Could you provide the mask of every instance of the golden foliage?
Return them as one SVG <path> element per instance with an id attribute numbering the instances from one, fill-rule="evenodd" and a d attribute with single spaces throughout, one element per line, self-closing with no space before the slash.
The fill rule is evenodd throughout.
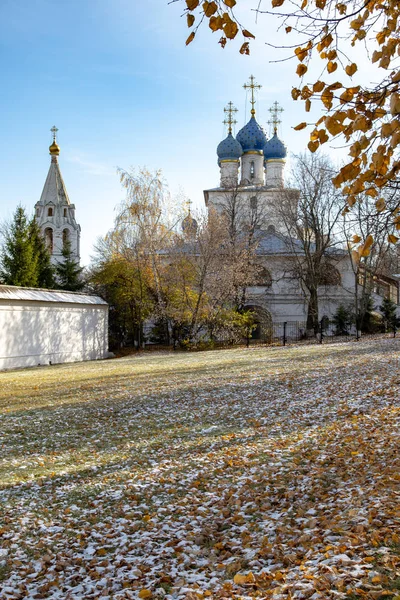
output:
<path id="1" fill-rule="evenodd" d="M 377 0 L 355 0 L 351 3 L 334 0 L 303 0 L 298 9 L 292 9 L 285 0 L 271 0 L 273 10 L 284 6 L 285 14 L 284 28 L 287 35 L 292 32 L 295 22 L 297 31 L 305 35 L 306 42 L 295 48 L 293 53 L 296 63 L 295 72 L 301 78 L 308 72 L 309 62 L 318 57 L 323 63 L 327 76 L 338 73 L 339 80 L 331 85 L 319 79 L 301 89 L 294 87 L 291 93 L 293 100 L 304 100 L 306 113 L 310 111 L 312 100 L 318 100 L 327 113 L 323 130 L 318 131 L 321 120 L 315 123 L 310 135 L 309 150 L 314 151 L 323 143 L 340 134 L 349 145 L 349 160 L 341 169 L 334 181 L 338 188 L 343 186 L 350 205 L 353 196 L 365 190 L 375 180 L 380 188 L 397 179 L 400 169 L 397 150 L 400 146 L 400 73 L 395 63 L 400 54 L 400 3 L 396 0 L 387 0 L 383 3 Z M 199 0 L 185 0 L 186 10 L 190 12 L 197 10 L 207 19 L 212 30 L 223 29 L 224 35 L 218 42 L 224 47 L 228 39 L 233 40 L 240 30 L 245 39 L 240 47 L 240 54 L 250 54 L 250 46 L 246 38 L 255 38 L 238 20 L 234 7 L 241 3 L 236 0 L 217 0 L 200 4 Z M 382 70 L 382 80 L 370 87 L 351 85 L 347 78 L 353 78 L 358 74 L 359 65 L 354 61 L 344 65 L 338 58 L 343 45 L 347 40 L 354 46 L 363 40 L 371 49 L 371 57 L 365 58 Z M 188 27 L 194 26 L 194 19 L 188 17 Z M 186 41 L 187 45 L 194 39 L 193 32 Z M 229 14 L 223 11 L 225 6 L 229 8 Z M 355 159 L 360 161 L 356 166 Z"/>

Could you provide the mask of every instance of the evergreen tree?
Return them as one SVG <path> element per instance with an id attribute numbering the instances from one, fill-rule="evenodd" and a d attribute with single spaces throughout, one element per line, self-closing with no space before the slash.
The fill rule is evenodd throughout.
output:
<path id="1" fill-rule="evenodd" d="M 68 291 L 78 291 L 82 290 L 85 284 L 81 276 L 84 269 L 74 260 L 71 248 L 71 243 L 67 239 L 62 250 L 63 262 L 58 263 L 56 267 L 57 288 Z"/>
<path id="2" fill-rule="evenodd" d="M 382 304 L 379 309 L 382 314 L 385 326 L 385 330 L 388 328 L 392 329 L 397 328 L 400 324 L 400 318 L 396 315 L 397 305 L 389 298 L 384 297 Z"/>
<path id="3" fill-rule="evenodd" d="M 31 238 L 30 226 L 24 207 L 18 206 L 14 216 L 12 222 L 4 228 L 4 244 L 1 250 L 1 270 L 0 275 L 3 283 L 10 285 L 29 287 L 38 287 L 38 256 Z"/>
<path id="4" fill-rule="evenodd" d="M 335 326 L 335 335 L 348 335 L 349 331 L 352 321 L 352 317 L 351 312 L 346 306 L 340 305 L 332 319 L 332 322 Z"/>
<path id="5" fill-rule="evenodd" d="M 29 224 L 30 234 L 30 238 L 34 248 L 37 258 L 37 265 L 38 277 L 37 286 L 43 288 L 55 288 L 54 268 L 51 263 L 50 254 L 47 248 L 39 227 L 34 216 Z"/>

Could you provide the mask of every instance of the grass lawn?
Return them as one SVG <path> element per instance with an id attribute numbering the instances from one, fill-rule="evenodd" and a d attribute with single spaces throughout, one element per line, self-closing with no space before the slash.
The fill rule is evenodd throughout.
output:
<path id="1" fill-rule="evenodd" d="M 0 374 L 0 600 L 46 598 L 67 600 L 152 598 L 182 599 L 223 598 L 400 599 L 400 340 L 387 339 L 374 342 L 283 348 L 255 348 L 181 354 L 150 354 L 99 362 L 37 368 Z"/>

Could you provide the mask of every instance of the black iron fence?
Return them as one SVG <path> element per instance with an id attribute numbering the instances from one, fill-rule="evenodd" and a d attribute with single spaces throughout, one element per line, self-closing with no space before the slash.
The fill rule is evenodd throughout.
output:
<path id="1" fill-rule="evenodd" d="M 286 346 L 294 343 L 315 344 L 338 343 L 342 342 L 357 341 L 363 339 L 376 339 L 396 336 L 396 329 L 386 332 L 370 334 L 362 333 L 353 329 L 347 332 L 337 333 L 333 325 L 323 319 L 321 320 L 317 331 L 308 331 L 305 322 L 295 321 L 290 321 L 275 323 L 271 323 L 269 327 L 260 332 L 257 337 L 250 336 L 246 341 L 247 345 L 253 345 L 257 344 L 266 345 Z"/>
<path id="2" fill-rule="evenodd" d="M 285 346 L 295 344 L 321 344 L 351 342 L 351 341 L 380 339 L 396 336 L 396 329 L 382 333 L 369 334 L 358 332 L 353 328 L 347 332 L 337 333 L 333 324 L 326 320 L 321 319 L 317 332 L 307 330 L 306 323 L 301 321 L 292 321 L 264 323 L 262 327 L 258 327 L 247 337 L 241 337 L 228 331 L 219 333 L 213 340 L 202 338 L 189 344 L 181 344 L 177 343 L 169 345 L 149 343 L 145 345 L 147 349 L 158 350 L 170 348 L 177 349 L 197 350 L 233 347 L 243 345 L 252 346 L 256 345 L 273 346 Z"/>

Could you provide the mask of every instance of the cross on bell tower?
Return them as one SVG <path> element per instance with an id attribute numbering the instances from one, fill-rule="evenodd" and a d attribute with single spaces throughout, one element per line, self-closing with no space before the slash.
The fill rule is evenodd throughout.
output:
<path id="1" fill-rule="evenodd" d="M 284 109 L 280 107 L 277 101 L 275 101 L 272 106 L 268 109 L 271 114 L 271 118 L 268 122 L 268 125 L 272 125 L 274 134 L 278 133 L 277 132 L 278 126 L 282 122 L 279 118 L 279 114 L 283 112 L 285 110 Z"/>
<path id="2" fill-rule="evenodd" d="M 50 131 L 52 132 L 53 136 L 53 142 L 56 142 L 56 135 L 58 131 L 58 128 L 55 126 L 53 126 Z"/>
<path id="3" fill-rule="evenodd" d="M 234 118 L 234 114 L 238 112 L 238 109 L 234 106 L 232 102 L 230 101 L 224 109 L 224 112 L 226 116 L 223 122 L 224 125 L 228 125 L 228 134 L 232 134 L 232 125 L 238 124 L 237 123 L 237 122 Z"/>
<path id="4" fill-rule="evenodd" d="M 262 86 L 255 83 L 254 84 L 255 79 L 253 75 L 251 75 L 249 79 L 250 79 L 250 83 L 246 84 L 243 85 L 243 88 L 247 90 L 247 89 L 251 89 L 251 98 L 250 102 L 252 106 L 251 112 L 251 116 L 254 117 L 255 115 L 255 109 L 254 107 L 256 102 L 254 96 L 254 90 L 258 88 L 258 90 L 262 88 Z"/>

